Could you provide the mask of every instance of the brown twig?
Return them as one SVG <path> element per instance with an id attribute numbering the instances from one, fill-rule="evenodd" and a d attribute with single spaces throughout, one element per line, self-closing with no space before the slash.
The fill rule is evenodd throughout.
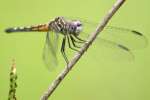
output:
<path id="1" fill-rule="evenodd" d="M 121 6 L 124 2 L 126 0 L 117 0 L 115 4 L 113 6 L 108 12 L 102 21 L 97 27 L 95 31 L 96 32 L 91 33 L 91 34 L 88 40 L 87 41 L 80 50 L 80 52 L 77 52 L 73 58 L 69 63 L 64 69 L 56 78 L 49 87 L 47 91 L 41 96 L 41 100 L 47 100 L 59 85 L 61 82 L 70 71 L 81 57 L 89 47 L 96 38 L 98 34 L 102 31 L 107 24 L 108 22 L 112 17 L 115 13 Z"/>

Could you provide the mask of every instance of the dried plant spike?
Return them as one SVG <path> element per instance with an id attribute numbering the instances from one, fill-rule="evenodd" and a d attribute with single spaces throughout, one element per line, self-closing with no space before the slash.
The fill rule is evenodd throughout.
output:
<path id="1" fill-rule="evenodd" d="M 10 87 L 8 96 L 8 100 L 17 100 L 16 95 L 17 81 L 16 67 L 15 59 L 13 59 L 12 62 L 10 73 Z"/>

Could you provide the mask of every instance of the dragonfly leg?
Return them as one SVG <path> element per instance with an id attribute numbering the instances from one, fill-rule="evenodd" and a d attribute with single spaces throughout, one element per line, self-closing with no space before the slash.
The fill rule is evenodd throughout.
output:
<path id="1" fill-rule="evenodd" d="M 73 35 L 75 38 L 84 43 L 85 42 L 87 41 L 80 38 L 77 36 Z"/>
<path id="2" fill-rule="evenodd" d="M 70 35 L 71 43 L 72 41 L 73 46 L 77 48 L 81 48 L 82 47 L 78 46 L 75 44 L 76 40 Z"/>
<path id="3" fill-rule="evenodd" d="M 75 51 L 79 51 L 71 46 L 71 45 L 69 36 L 67 35 L 68 44 L 69 48 Z M 74 45 L 73 44 L 73 46 L 74 46 Z"/>
<path id="4" fill-rule="evenodd" d="M 70 36 L 74 41 L 75 42 L 80 43 L 84 43 L 84 41 L 80 41 L 80 40 L 77 41 L 73 35 L 70 35 Z"/>
<path id="5" fill-rule="evenodd" d="M 69 63 L 68 59 L 65 52 L 65 48 L 66 40 L 66 35 L 63 39 L 61 48 L 61 52 L 67 64 Z"/>

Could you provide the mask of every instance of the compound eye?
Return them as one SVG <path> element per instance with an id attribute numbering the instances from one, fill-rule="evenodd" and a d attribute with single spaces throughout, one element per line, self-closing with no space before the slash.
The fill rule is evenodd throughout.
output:
<path id="1" fill-rule="evenodd" d="M 80 23 L 77 24 L 78 28 L 79 27 L 83 25 Z"/>

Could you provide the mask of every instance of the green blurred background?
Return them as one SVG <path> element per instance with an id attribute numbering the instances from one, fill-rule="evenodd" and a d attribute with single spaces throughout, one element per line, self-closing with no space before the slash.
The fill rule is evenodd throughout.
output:
<path id="1" fill-rule="evenodd" d="M 48 22 L 51 18 L 52 19 L 57 16 L 67 16 L 80 17 L 96 21 L 96 22 L 103 18 L 105 14 L 115 1 L 116 0 L 1 0 L 0 3 L 0 100 L 5 100 L 8 98 L 9 82 L 9 74 L 11 63 L 13 58 L 15 58 L 16 62 L 18 78 L 17 82 L 18 84 L 17 92 L 17 96 L 19 100 L 38 100 L 42 94 L 48 87 L 51 82 L 64 67 L 65 63 L 60 53 L 58 54 L 59 60 L 59 65 L 54 71 L 50 72 L 44 66 L 42 59 L 42 54 L 44 43 L 45 37 L 45 33 L 31 33 L 13 34 L 9 35 L 4 33 L 4 29 L 8 27 L 15 26 L 30 25 Z M 150 100 L 150 60 L 150 49 L 149 47 L 133 52 L 135 56 L 135 60 L 131 62 L 123 62 L 111 60 L 103 59 L 103 55 L 108 52 L 106 48 L 105 51 L 107 52 L 101 52 L 97 49 L 95 49 L 96 44 L 86 52 L 86 53 L 80 60 L 69 74 L 57 89 L 51 97 L 51 100 Z M 149 40 L 149 29 L 150 23 L 149 21 L 150 15 L 149 11 L 150 7 L 150 0 L 126 0 L 126 2 L 112 19 L 109 24 L 128 28 L 135 29 L 142 31 L 147 37 Z"/>

